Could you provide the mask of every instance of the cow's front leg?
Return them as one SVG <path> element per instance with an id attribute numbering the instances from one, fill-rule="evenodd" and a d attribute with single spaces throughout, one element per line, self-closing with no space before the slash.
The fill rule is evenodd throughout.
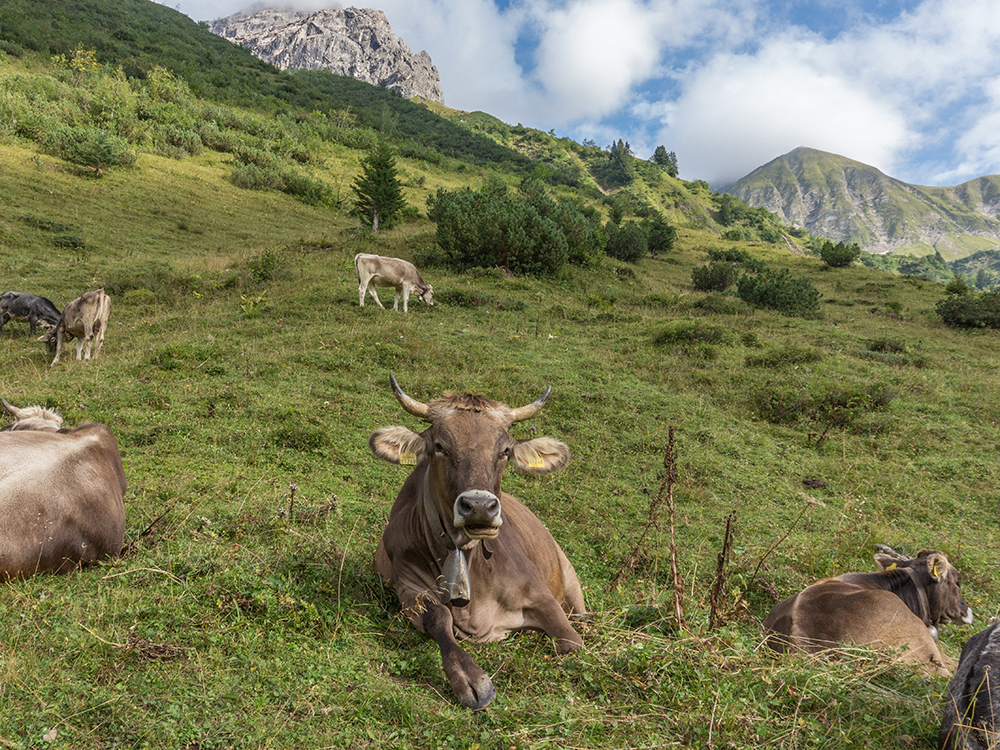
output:
<path id="1" fill-rule="evenodd" d="M 581 649 L 583 644 L 581 636 L 572 626 L 564 610 L 555 599 L 550 597 L 547 601 L 541 603 L 525 612 L 529 626 L 543 631 L 556 642 L 556 650 L 558 654 L 564 654 L 573 653 Z"/>
<path id="2" fill-rule="evenodd" d="M 495 696 L 495 689 L 489 677 L 457 642 L 454 636 L 453 619 L 451 611 L 446 607 L 436 602 L 424 600 L 420 604 L 426 607 L 420 619 L 421 629 L 435 640 L 441 651 L 442 665 L 453 691 L 462 705 L 474 710 L 484 709 Z"/>

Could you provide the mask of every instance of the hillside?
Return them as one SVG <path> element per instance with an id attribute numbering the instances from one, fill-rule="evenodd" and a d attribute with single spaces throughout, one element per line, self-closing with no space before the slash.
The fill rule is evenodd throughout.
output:
<path id="1" fill-rule="evenodd" d="M 86 364 L 65 356 L 56 367 L 22 322 L 8 322 L 0 339 L 0 385 L 8 402 L 58 407 L 69 425 L 95 419 L 115 430 L 127 473 L 127 555 L 72 575 L 11 582 L 0 587 L 0 746 L 80 748 L 423 748 L 879 747 L 934 748 L 946 683 L 866 649 L 846 649 L 834 660 L 776 656 L 762 646 L 761 622 L 775 602 L 822 576 L 870 569 L 877 542 L 906 553 L 939 548 L 958 566 L 977 623 L 942 627 L 941 648 L 951 656 L 1000 609 L 996 472 L 1000 430 L 1000 350 L 997 332 L 948 330 L 935 313 L 942 285 L 856 266 L 836 270 L 753 235 L 776 227 L 758 210 L 726 228 L 716 223 L 720 198 L 703 183 L 675 180 L 641 161 L 629 186 L 604 182 L 605 152 L 489 117 L 410 102 L 405 110 L 320 72 L 301 77 L 262 67 L 259 88 L 291 93 L 254 102 L 185 80 L 166 52 L 138 77 L 118 72 L 114 38 L 89 37 L 109 58 L 80 53 L 54 59 L 20 31 L 0 39 L 0 109 L 0 163 L 0 285 L 66 303 L 87 289 L 105 287 L 114 303 L 101 359 Z M 531 633 L 468 648 L 498 687 L 490 708 L 473 715 L 453 701 L 435 644 L 408 625 L 372 566 L 373 553 L 406 470 L 377 461 L 366 446 L 372 430 L 395 423 L 419 430 L 387 387 L 390 371 L 419 400 L 468 390 L 520 405 L 553 386 L 541 414 L 513 429 L 515 438 L 548 435 L 568 443 L 571 463 L 552 477 L 507 473 L 503 485 L 537 513 L 574 563 L 591 613 L 580 654 L 557 658 L 550 641 Z M 414 260 L 436 243 L 426 203 L 439 190 L 478 189 L 493 178 L 517 185 L 527 174 L 545 179 L 546 190 L 597 215 L 661 211 L 678 230 L 673 250 L 629 264 L 603 255 L 545 278 L 511 276 L 500 268 L 420 268 L 434 288 L 434 308 L 412 299 L 408 315 L 358 304 L 352 257 L 362 251 Z M 804 319 L 749 305 L 733 292 L 696 292 L 692 276 L 717 252 L 735 250 L 816 286 L 821 314 Z M 382 101 L 397 124 L 390 132 L 410 212 L 398 226 L 373 236 L 348 215 L 350 186 L 376 136 Z M 51 153 L 51 134 L 95 124 L 135 159 L 96 173 Z M 90 0 L 73 22 L 97 29 L 118 11 L 155 39 L 165 8 Z M 672 496 L 686 623 L 674 617 L 664 459 L 672 433 L 678 454 Z M 239 154 L 288 181 L 243 188 Z M 195 61 L 202 28 L 184 23 L 185 54 Z M 475 150 L 485 141 L 511 158 L 490 162 Z M 305 84 L 317 99 L 303 111 L 291 102 Z"/>
<path id="2" fill-rule="evenodd" d="M 839 156 L 808 148 L 799 148 L 760 167 L 738 181 L 726 190 L 753 206 L 767 208 L 791 225 L 804 228 L 812 234 L 838 241 L 858 243 L 863 250 L 876 254 L 893 253 L 921 256 L 937 252 L 948 262 L 979 252 L 1000 249 L 1000 176 L 986 176 L 957 186 L 941 188 L 910 185 L 885 175 L 873 167 Z"/>

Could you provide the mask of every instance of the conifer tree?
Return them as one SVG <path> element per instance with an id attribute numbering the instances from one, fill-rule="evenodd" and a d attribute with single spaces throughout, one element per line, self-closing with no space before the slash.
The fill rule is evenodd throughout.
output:
<path id="1" fill-rule="evenodd" d="M 384 141 L 380 141 L 361 162 L 362 174 L 356 178 L 353 187 L 355 195 L 354 206 L 352 213 L 362 219 L 372 221 L 372 231 L 377 233 L 379 226 L 390 227 L 406 205 L 402 190 L 402 186 L 397 176 L 395 157 L 389 145 Z"/>

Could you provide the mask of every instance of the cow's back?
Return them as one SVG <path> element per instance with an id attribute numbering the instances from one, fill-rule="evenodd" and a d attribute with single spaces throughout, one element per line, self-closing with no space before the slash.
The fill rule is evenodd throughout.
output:
<path id="1" fill-rule="evenodd" d="M 63 572 L 120 552 L 124 540 L 125 520 L 123 499 L 126 482 L 116 439 L 105 425 L 92 424 L 70 431 L 51 432 L 17 431 L 0 433 L 0 516 L 5 520 L 0 529 L 0 578 L 26 576 L 38 572 Z"/>
<path id="2" fill-rule="evenodd" d="M 1000 723 L 1000 623 L 995 623 L 968 640 L 963 648 L 957 669 L 949 685 L 943 719 L 939 735 L 939 745 L 942 750 L 987 750 L 996 746 L 997 728 Z"/>
<path id="3" fill-rule="evenodd" d="M 816 652 L 844 645 L 851 646 L 900 647 L 904 649 L 903 660 L 922 664 L 933 673 L 950 676 L 953 664 L 940 652 L 924 622 L 911 612 L 897 595 L 889 591 L 874 589 L 840 578 L 822 579 L 774 607 L 764 624 L 771 632 L 768 643 L 779 650 L 790 648 Z"/>

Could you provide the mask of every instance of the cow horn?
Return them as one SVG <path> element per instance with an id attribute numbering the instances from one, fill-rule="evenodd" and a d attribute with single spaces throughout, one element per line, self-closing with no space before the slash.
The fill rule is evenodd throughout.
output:
<path id="1" fill-rule="evenodd" d="M 5 398 L 0 397 L 0 401 L 8 413 L 13 417 L 18 418 L 21 410 L 7 402 Z"/>
<path id="2" fill-rule="evenodd" d="M 875 546 L 877 550 L 901 561 L 911 561 L 913 558 L 898 552 L 887 545 L 881 544 L 876 544 Z"/>
<path id="3" fill-rule="evenodd" d="M 511 424 L 533 417 L 541 409 L 549 396 L 551 391 L 551 386 L 548 386 L 544 392 L 531 404 L 511 410 Z"/>
<path id="4" fill-rule="evenodd" d="M 429 413 L 429 406 L 410 397 L 401 389 L 392 373 L 390 373 L 390 382 L 395 396 L 405 410 L 409 413 L 427 421 Z"/>

